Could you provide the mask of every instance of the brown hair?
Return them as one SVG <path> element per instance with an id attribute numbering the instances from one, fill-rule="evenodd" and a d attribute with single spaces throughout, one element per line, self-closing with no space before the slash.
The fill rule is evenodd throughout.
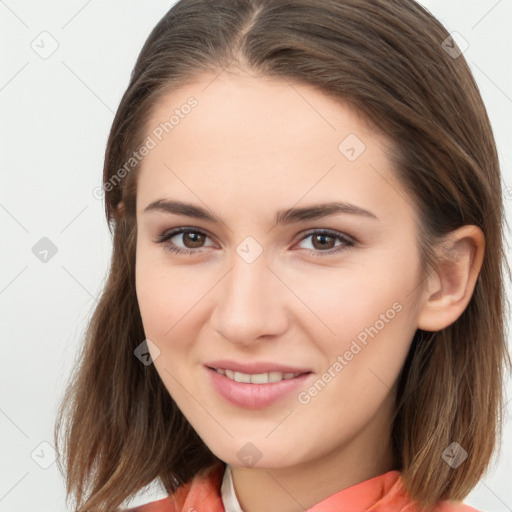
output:
<path id="1" fill-rule="evenodd" d="M 105 156 L 104 181 L 107 222 L 113 234 L 113 253 L 107 282 L 87 330 L 83 349 L 59 410 L 55 430 L 55 445 L 60 445 L 59 432 L 64 434 L 64 452 L 59 450 L 59 468 L 66 473 L 67 497 L 73 494 L 79 511 L 111 510 L 158 477 L 169 493 L 219 459 L 203 443 L 173 401 L 153 365 L 142 365 L 133 352 L 145 338 L 135 291 L 136 206 L 137 164 L 116 184 L 112 180 L 148 135 L 144 130 L 156 102 L 165 93 L 195 80 L 205 73 L 219 73 L 234 62 L 264 76 L 316 86 L 327 95 L 349 103 L 394 144 L 389 153 L 397 175 L 411 196 L 420 220 L 419 244 L 426 277 L 436 266 L 434 246 L 455 228 L 470 224 L 481 228 L 486 238 L 484 261 L 469 305 L 453 324 L 436 333 L 417 330 L 399 380 L 393 438 L 396 463 L 408 492 L 420 506 L 429 507 L 443 499 L 462 500 L 488 469 L 497 441 L 501 439 L 504 369 L 511 364 L 505 340 L 505 293 L 503 282 L 505 267 L 511 275 L 502 246 L 503 210 L 499 163 L 491 126 L 476 84 L 464 57 L 443 50 L 449 32 L 425 9 L 412 0 L 180 0 L 153 29 L 139 56 L 112 125 Z M 466 462 L 453 470 L 440 455 L 455 440 L 469 453 Z"/>

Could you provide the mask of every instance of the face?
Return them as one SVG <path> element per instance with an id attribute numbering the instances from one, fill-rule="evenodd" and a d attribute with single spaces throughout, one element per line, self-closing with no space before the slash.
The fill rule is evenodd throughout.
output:
<path id="1" fill-rule="evenodd" d="M 416 219 L 410 199 L 397 180 L 383 150 L 386 139 L 371 130 L 353 110 L 311 87 L 246 75 L 222 73 L 216 78 L 212 75 L 168 94 L 157 104 L 147 127 L 147 140 L 137 185 L 137 225 L 136 288 L 143 324 L 155 367 L 174 401 L 209 448 L 221 459 L 237 467 L 249 461 L 255 467 L 282 467 L 296 465 L 340 452 L 359 439 L 359 446 L 383 445 L 394 404 L 395 384 L 417 326 L 420 273 Z"/>

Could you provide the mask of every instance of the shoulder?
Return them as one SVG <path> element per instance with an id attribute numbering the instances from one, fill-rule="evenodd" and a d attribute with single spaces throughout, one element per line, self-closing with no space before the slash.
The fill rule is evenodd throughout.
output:
<path id="1" fill-rule="evenodd" d="M 225 467 L 224 463 L 219 462 L 205 469 L 199 473 L 189 482 L 178 487 L 177 491 L 171 496 L 139 506 L 133 508 L 123 509 L 119 509 L 115 512 L 178 512 L 187 511 L 198 507 L 201 505 L 206 508 L 209 512 L 223 512 L 224 510 L 220 493 L 220 487 Z"/>
<path id="2" fill-rule="evenodd" d="M 371 508 L 371 512 L 422 512 L 416 501 L 412 500 L 405 488 L 402 475 L 397 472 L 389 472 L 388 475 L 398 476 L 396 479 L 390 478 L 390 487 L 385 487 L 383 493 L 383 497 Z M 476 509 L 459 501 L 444 500 L 439 502 L 432 508 L 432 512 L 484 512 Z"/>

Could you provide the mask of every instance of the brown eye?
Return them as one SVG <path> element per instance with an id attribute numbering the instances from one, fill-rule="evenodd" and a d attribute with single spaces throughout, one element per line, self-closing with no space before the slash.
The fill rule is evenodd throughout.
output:
<path id="1" fill-rule="evenodd" d="M 182 233 L 182 238 L 183 242 L 187 248 L 191 248 L 192 249 L 201 247 L 201 244 L 204 243 L 205 235 L 201 233 L 195 232 L 188 232 Z"/>
<path id="2" fill-rule="evenodd" d="M 207 234 L 196 229 L 186 228 L 178 228 L 164 233 L 158 236 L 156 242 L 163 245 L 165 249 L 178 254 L 187 254 L 200 253 L 202 248 L 208 246 L 204 246 L 205 240 L 209 238 Z M 175 242 L 171 241 L 176 238 Z M 179 243 L 183 244 L 182 248 Z"/>
<path id="3" fill-rule="evenodd" d="M 313 246 L 317 249 L 330 249 L 334 247 L 335 241 L 334 237 L 329 236 L 322 234 L 312 235 Z"/>
<path id="4" fill-rule="evenodd" d="M 326 256 L 341 252 L 354 246 L 356 242 L 355 240 L 348 236 L 334 231 L 326 230 L 316 230 L 318 231 L 309 232 L 301 241 L 301 243 L 308 239 L 311 239 L 311 244 L 312 248 L 308 251 L 310 255 L 317 256 Z M 337 244 L 337 241 L 342 242 Z"/>

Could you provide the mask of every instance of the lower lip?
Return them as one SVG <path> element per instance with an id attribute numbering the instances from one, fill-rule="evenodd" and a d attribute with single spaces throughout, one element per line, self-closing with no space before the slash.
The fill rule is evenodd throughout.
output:
<path id="1" fill-rule="evenodd" d="M 295 390 L 296 391 L 313 373 L 302 374 L 297 377 L 276 382 L 264 384 L 239 383 L 222 375 L 210 368 L 206 368 L 210 375 L 212 385 L 217 392 L 227 401 L 236 406 L 247 409 L 260 409 L 268 406 L 283 398 Z"/>

